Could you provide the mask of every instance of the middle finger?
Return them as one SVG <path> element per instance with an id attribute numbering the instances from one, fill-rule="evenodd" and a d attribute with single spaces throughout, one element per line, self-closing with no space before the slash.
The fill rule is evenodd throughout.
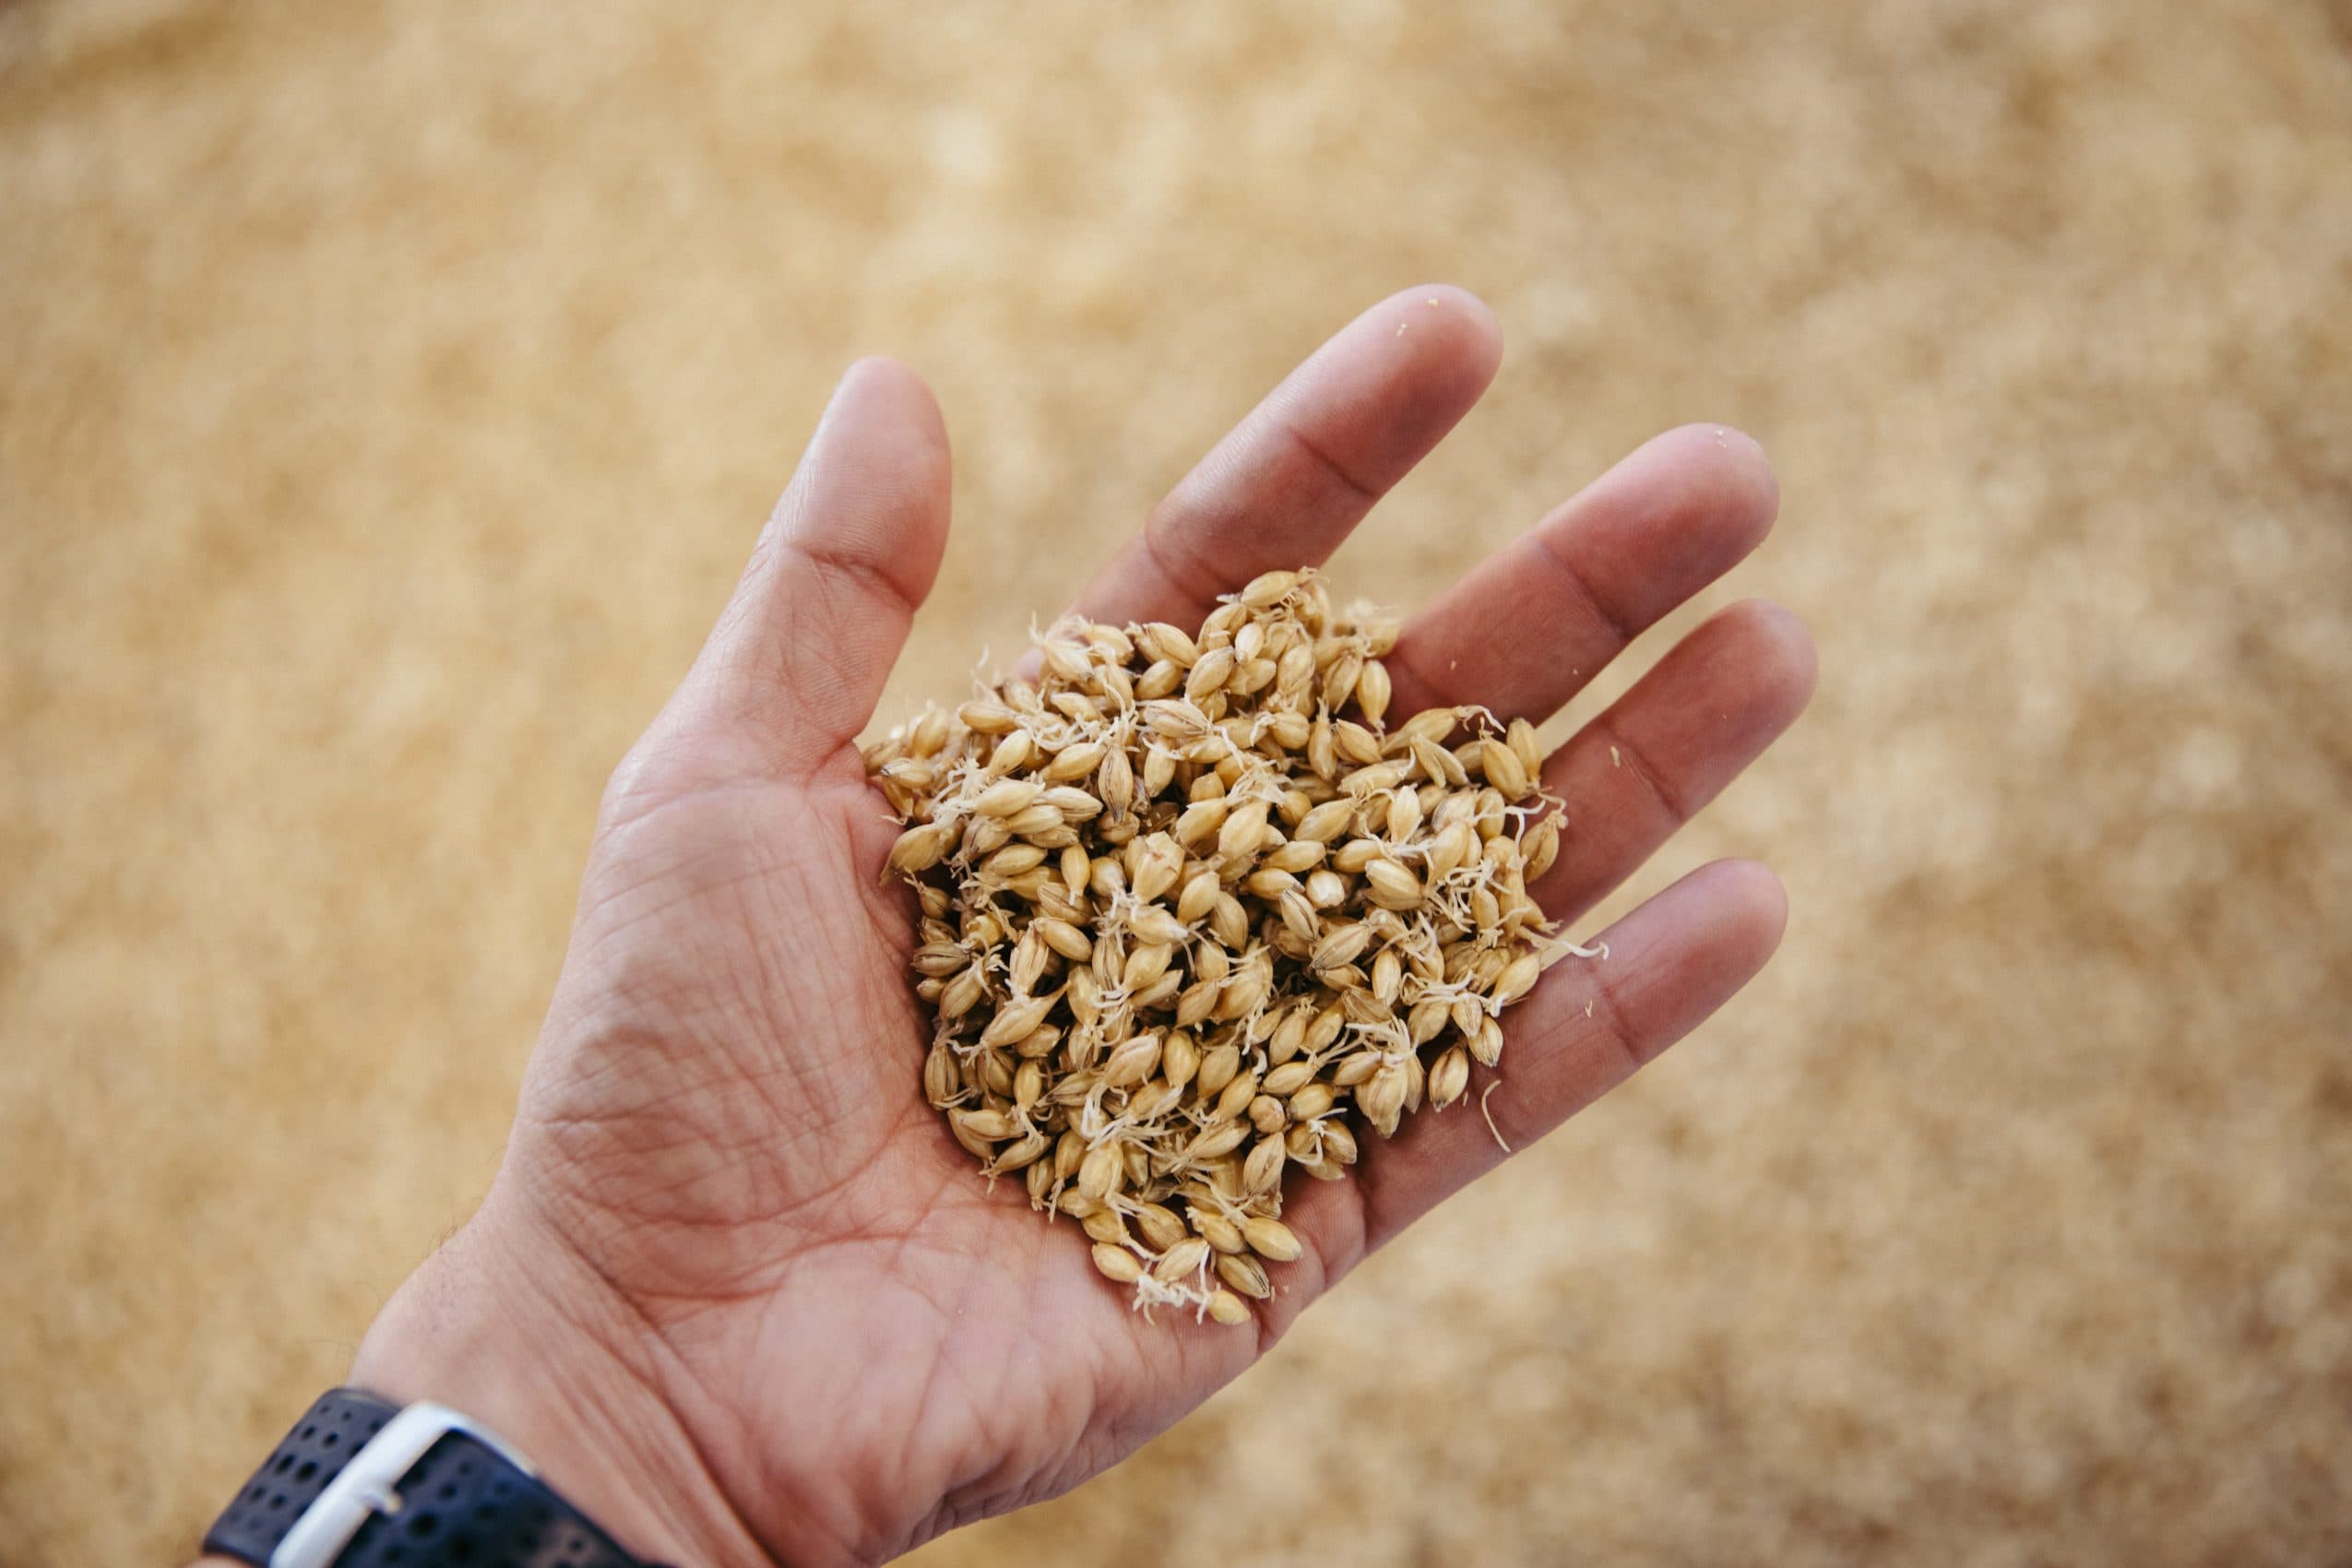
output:
<path id="1" fill-rule="evenodd" d="M 1538 723 L 1568 700 L 1643 631 L 1729 569 L 1761 543 L 1776 513 L 1778 487 L 1756 442 L 1727 427 L 1693 424 L 1655 437 L 1507 546 L 1488 557 L 1411 620 L 1387 662 L 1399 716 L 1434 705 L 1482 704 L 1503 718 L 1524 717 Z"/>

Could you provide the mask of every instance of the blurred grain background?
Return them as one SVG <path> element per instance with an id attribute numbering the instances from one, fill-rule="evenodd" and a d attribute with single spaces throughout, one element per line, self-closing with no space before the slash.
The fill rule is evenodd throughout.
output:
<path id="1" fill-rule="evenodd" d="M 890 703 L 902 707 L 1054 604 L 1224 425 L 1345 315 L 1396 286 L 1444 278 L 1484 293 L 1512 345 L 1489 404 L 1340 557 L 1341 586 L 1410 604 L 1657 427 L 1736 421 L 1776 455 L 1787 499 L 1779 532 L 1733 586 L 1799 608 L 1823 645 L 1823 692 L 1791 742 L 1679 841 L 1635 892 L 1718 852 L 1764 855 L 1791 884 L 1795 923 L 1767 979 L 1657 1069 L 1372 1266 L 1264 1367 L 1132 1462 L 1064 1501 L 946 1539 L 927 1562 L 2327 1563 L 2352 1543 L 2352 10 L 2343 1 L 1574 0 L 1482 6 L 956 6 L 16 0 L 0 26 L 0 1563 L 169 1562 L 300 1403 L 336 1376 L 375 1303 L 485 1185 L 558 952 L 600 779 L 692 654 L 842 363 L 883 349 L 932 377 L 958 445 L 957 535 Z"/>

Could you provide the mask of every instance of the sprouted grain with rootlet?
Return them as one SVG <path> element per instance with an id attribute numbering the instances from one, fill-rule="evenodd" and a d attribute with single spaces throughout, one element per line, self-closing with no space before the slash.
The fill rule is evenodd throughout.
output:
<path id="1" fill-rule="evenodd" d="M 922 1090 L 986 1174 L 1020 1179 L 1036 1208 L 1079 1222 L 1098 1269 L 1146 1308 L 1166 1304 L 1237 1324 L 1274 1289 L 1265 1265 L 1295 1260 L 1301 1243 L 1279 1218 L 1286 1178 L 1342 1179 L 1359 1156 L 1359 1128 L 1391 1136 L 1406 1114 L 1462 1102 L 1474 1062 L 1492 1068 L 1503 1048 L 1500 1016 L 1564 952 L 1526 889 L 1555 860 L 1562 824 L 1532 726 L 1471 707 L 1427 708 L 1388 728 L 1393 619 L 1335 609 L 1312 571 L 1268 573 L 1225 599 L 1194 636 L 1164 623 L 1121 627 L 1065 619 L 1040 635 L 1037 674 L 1000 681 L 952 713 L 930 710 L 867 749 L 868 766 L 906 826 L 887 862 L 917 888 L 921 921 L 911 964 L 934 1023 Z"/>

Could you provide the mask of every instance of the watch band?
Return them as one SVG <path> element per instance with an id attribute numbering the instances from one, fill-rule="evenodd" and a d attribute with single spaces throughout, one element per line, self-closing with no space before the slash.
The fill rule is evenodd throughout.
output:
<path id="1" fill-rule="evenodd" d="M 269 1568 L 419 1568 L 463 1562 L 474 1568 L 646 1568 L 540 1479 L 523 1456 L 457 1413 L 431 1404 L 402 1408 L 360 1390 L 341 1387 L 320 1396 L 213 1524 L 203 1541 L 205 1550 Z"/>

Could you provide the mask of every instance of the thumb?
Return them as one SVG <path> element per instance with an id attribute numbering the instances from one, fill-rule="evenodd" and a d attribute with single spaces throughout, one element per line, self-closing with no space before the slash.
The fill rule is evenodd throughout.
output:
<path id="1" fill-rule="evenodd" d="M 934 398 L 915 373 L 891 360 L 868 357 L 847 370 L 725 611 L 680 692 L 678 704 L 694 730 L 719 729 L 771 771 L 804 771 L 821 765 L 868 723 L 916 609 L 930 591 L 944 550 L 949 516 L 950 469 L 946 434 Z"/>

